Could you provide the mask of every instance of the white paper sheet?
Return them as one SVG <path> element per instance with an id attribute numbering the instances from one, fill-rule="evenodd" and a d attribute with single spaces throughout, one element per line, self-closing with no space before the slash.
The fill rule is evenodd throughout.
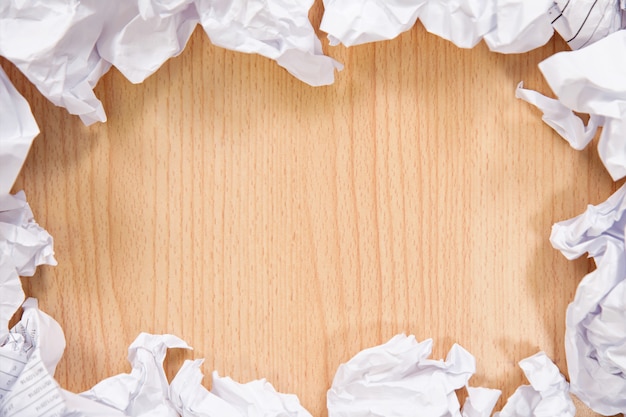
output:
<path id="1" fill-rule="evenodd" d="M 61 395 L 64 401 L 65 408 L 60 417 L 128 417 L 127 415 L 120 411 L 86 398 L 74 393 L 61 389 Z"/>
<path id="2" fill-rule="evenodd" d="M 22 318 L 8 334 L 0 338 L 0 416 L 8 417 L 127 417 L 124 413 L 61 389 L 52 376 L 65 348 L 65 337 L 59 324 L 53 319 L 38 308 L 37 300 L 30 298 L 24 302 Z"/>
<path id="3" fill-rule="evenodd" d="M 53 377 L 56 366 L 62 355 L 65 347 L 65 340 L 61 327 L 49 316 L 39 310 L 35 299 L 29 298 L 23 305 L 24 311 L 21 320 L 9 333 L 0 339 L 0 397 L 0 409 L 2 417 L 39 416 L 43 417 L 60 416 L 65 408 L 63 397 L 60 388 Z"/>
<path id="4" fill-rule="evenodd" d="M 555 7 L 551 10 L 550 17 L 555 30 L 566 40 L 572 49 L 579 49 L 589 45 L 617 31 L 626 27 L 626 15 L 619 0 L 555 0 Z"/>
<path id="5" fill-rule="evenodd" d="M 553 127 L 574 147 L 578 148 L 588 143 L 595 133 L 598 126 L 603 126 L 598 146 L 599 155 L 614 181 L 626 176 L 626 110 L 626 79 L 623 75 L 626 70 L 626 31 L 618 31 L 580 50 L 558 53 L 540 63 L 539 67 L 551 88 L 557 96 L 560 104 L 556 104 L 553 100 L 526 93 L 521 96 L 544 112 L 544 120 Z M 583 129 L 583 122 L 570 111 L 590 114 L 590 124 Z"/>
<path id="6" fill-rule="evenodd" d="M 495 413 L 493 417 L 574 417 L 576 412 L 574 404 L 569 394 L 569 385 L 556 366 L 542 351 L 532 356 L 523 360 L 519 364 L 531 385 L 520 386 L 508 400 L 501 412 Z"/>
<path id="7" fill-rule="evenodd" d="M 341 365 L 337 371 L 327 397 L 329 417 L 351 417 L 382 416 L 391 417 L 423 415 L 428 416 L 461 416 L 460 405 L 455 390 L 464 387 L 475 371 L 475 360 L 471 354 L 455 343 L 444 361 L 429 359 L 432 349 L 432 339 L 418 343 L 414 337 L 401 334 L 394 337 L 385 344 L 361 351 L 346 363 Z"/>
<path id="8" fill-rule="evenodd" d="M 127 415 L 120 411 L 105 405 L 65 390 L 61 388 L 61 395 L 65 404 L 65 408 L 63 412 L 59 417 L 128 417 Z"/>
<path id="9" fill-rule="evenodd" d="M 6 75 L 2 68 L 0 68 L 0 196 L 9 193 L 17 177 L 26 158 L 33 140 L 39 133 L 39 129 L 27 102 L 14 87 Z"/>
<path id="10" fill-rule="evenodd" d="M 558 249 L 570 260 L 587 253 L 596 262 L 596 269 L 584 277 L 580 283 L 573 302 L 568 306 L 566 318 L 566 353 L 572 392 L 595 411 L 604 415 L 612 415 L 626 412 L 626 333 L 624 323 L 626 319 L 626 255 L 625 238 L 626 216 L 626 185 L 622 187 L 605 202 L 596 206 L 589 206 L 583 215 L 555 224 L 552 231 L 551 240 L 553 246 Z"/>
<path id="11" fill-rule="evenodd" d="M 397 0 L 389 2 L 378 0 L 361 1 L 357 0 L 324 0 L 325 10 L 320 29 L 326 32 L 332 45 L 342 43 L 347 46 L 394 38 L 414 25 L 418 17 L 428 31 L 452 42 L 459 47 L 473 48 L 483 37 L 491 50 L 503 53 L 516 53 L 525 52 L 543 45 L 553 36 L 553 30 L 548 12 L 553 4 L 553 0 L 537 0 L 531 1 L 517 0 Z"/>

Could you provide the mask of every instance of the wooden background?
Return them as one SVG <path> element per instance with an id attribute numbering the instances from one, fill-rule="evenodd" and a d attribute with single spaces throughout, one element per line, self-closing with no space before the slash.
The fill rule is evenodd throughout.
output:
<path id="1" fill-rule="evenodd" d="M 35 277 L 24 281 L 28 295 L 39 298 L 41 307 L 61 323 L 69 344 L 56 376 L 65 388 L 78 392 L 113 374 L 128 371 L 126 348 L 141 331 L 176 334 L 196 348 L 193 352 L 170 352 L 166 373 L 172 377 L 184 359 L 205 357 L 205 375 L 215 369 L 242 382 L 265 376 L 279 391 L 295 393 L 314 416 L 326 416 L 325 397 L 337 367 L 362 349 L 384 342 L 400 331 L 435 340 L 435 358 L 442 358 L 455 341 L 476 356 L 478 368 L 470 383 L 503 389 L 497 410 L 525 379 L 516 362 L 543 349 L 566 372 L 563 340 L 565 311 L 580 280 L 593 266 L 587 259 L 569 262 L 549 246 L 551 224 L 574 216 L 605 199 L 617 188 L 600 163 L 594 146 L 577 153 L 541 121 L 539 112 L 513 96 L 520 79 L 527 87 L 550 92 L 536 66 L 541 60 L 567 47 L 559 38 L 529 54 L 506 56 L 492 53 L 482 44 L 468 51 L 427 33 L 420 24 L 395 40 L 351 48 L 324 48 L 346 66 L 332 86 L 312 89 L 267 59 L 218 49 L 198 29 L 183 54 L 172 60 L 141 85 L 132 85 L 113 69 L 96 87 L 110 121 L 87 128 L 75 117 L 49 103 L 6 61 L 1 62 L 20 92 L 28 98 L 41 130 L 14 190 L 24 189 L 38 221 L 54 236 L 59 266 L 41 268 Z M 579 404 L 579 415 L 594 415 Z"/>

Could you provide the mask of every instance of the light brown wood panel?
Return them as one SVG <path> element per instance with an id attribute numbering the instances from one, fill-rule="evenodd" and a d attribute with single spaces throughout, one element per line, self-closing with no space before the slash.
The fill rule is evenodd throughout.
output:
<path id="1" fill-rule="evenodd" d="M 305 85 L 265 58 L 226 51 L 212 46 L 204 34 L 196 31 L 187 49 L 141 85 L 132 85 L 113 69 L 95 88 L 108 114 L 109 122 L 84 128 L 79 119 L 48 103 L 12 66 L 2 61 L 12 80 L 29 101 L 42 130 L 14 189 L 24 189 L 38 221 L 54 236 L 59 266 L 41 268 L 36 277 L 24 281 L 28 292 L 63 326 L 69 346 L 56 374 L 61 384 L 72 391 L 83 391 L 107 376 L 127 371 L 126 348 L 141 331 L 178 334 L 196 349 L 192 352 L 171 352 L 166 365 L 171 377 L 184 358 L 205 357 L 205 374 L 215 369 L 240 381 L 266 376 L 279 391 L 296 393 L 314 416 L 326 416 L 325 395 L 338 366 L 362 349 L 378 344 L 401 332 L 435 340 L 435 356 L 441 358 L 456 341 L 477 357 L 478 370 L 471 383 L 504 390 L 498 409 L 525 379 L 516 362 L 543 349 L 566 372 L 563 342 L 565 310 L 581 278 L 593 267 L 587 259 L 569 262 L 549 246 L 551 224 L 582 213 L 588 203 L 600 203 L 616 188 L 599 161 L 595 147 L 577 153 L 542 122 L 538 111 L 513 97 L 518 82 L 548 93 L 536 63 L 567 46 L 557 38 L 529 54 L 505 56 L 489 52 L 484 44 L 464 51 L 418 27 L 392 41 L 350 48 L 326 48 L 328 53 L 346 65 L 333 86 L 314 88 Z M 593 415 L 580 406 L 580 415 Z"/>

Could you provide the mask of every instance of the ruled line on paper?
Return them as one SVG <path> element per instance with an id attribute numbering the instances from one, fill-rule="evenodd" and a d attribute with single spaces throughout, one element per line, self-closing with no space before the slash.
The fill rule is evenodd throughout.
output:
<path id="1" fill-rule="evenodd" d="M 16 417 L 26 415 L 36 417 L 52 417 L 61 416 L 65 408 L 65 404 L 58 385 L 46 368 L 40 357 L 31 358 L 27 369 L 24 362 L 17 360 L 6 354 L 2 355 L 5 359 L 2 366 L 17 367 L 22 366 L 18 376 L 8 376 L 0 374 L 0 384 L 9 390 L 1 389 L 5 393 L 0 392 L 0 417 Z"/>
<path id="2" fill-rule="evenodd" d="M 624 28 L 624 15 L 623 4 L 618 0 L 557 0 L 547 13 L 554 28 L 567 42 L 570 47 L 575 50 L 582 48 L 616 31 Z"/>

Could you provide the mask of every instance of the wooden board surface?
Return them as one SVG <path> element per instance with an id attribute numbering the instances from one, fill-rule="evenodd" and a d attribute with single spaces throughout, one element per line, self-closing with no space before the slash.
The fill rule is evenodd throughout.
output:
<path id="1" fill-rule="evenodd" d="M 483 43 L 468 51 L 427 33 L 420 24 L 393 41 L 350 48 L 326 48 L 327 53 L 346 65 L 334 85 L 315 89 L 298 81 L 268 59 L 218 49 L 198 30 L 181 56 L 171 60 L 142 85 L 132 85 L 113 69 L 96 87 L 110 121 L 85 128 L 78 118 L 50 104 L 6 61 L 1 62 L 20 92 L 26 96 L 41 129 L 14 190 L 24 189 L 38 221 L 54 236 L 59 266 L 41 268 L 35 277 L 24 281 L 28 295 L 39 298 L 41 307 L 61 323 L 69 344 L 56 376 L 65 388 L 78 392 L 113 374 L 128 371 L 126 348 L 141 331 L 176 334 L 196 348 L 193 352 L 172 351 L 165 366 L 171 378 L 185 358 L 205 358 L 205 375 L 215 369 L 242 382 L 265 376 L 279 391 L 295 393 L 314 416 L 326 416 L 325 397 L 337 367 L 362 349 L 384 342 L 401 331 L 434 340 L 437 359 L 456 341 L 477 357 L 478 370 L 470 383 L 503 389 L 503 402 L 525 379 L 516 362 L 543 349 L 565 373 L 564 338 L 565 310 L 581 278 L 594 266 L 586 259 L 569 262 L 552 248 L 547 240 L 553 223 L 576 215 L 607 198 L 617 188 L 600 163 L 595 146 L 578 153 L 541 122 L 540 112 L 513 97 L 517 83 L 549 93 L 536 64 L 567 46 L 558 38 L 532 53 L 508 56 L 490 53 Z M 594 415 L 579 405 L 579 415 Z"/>

